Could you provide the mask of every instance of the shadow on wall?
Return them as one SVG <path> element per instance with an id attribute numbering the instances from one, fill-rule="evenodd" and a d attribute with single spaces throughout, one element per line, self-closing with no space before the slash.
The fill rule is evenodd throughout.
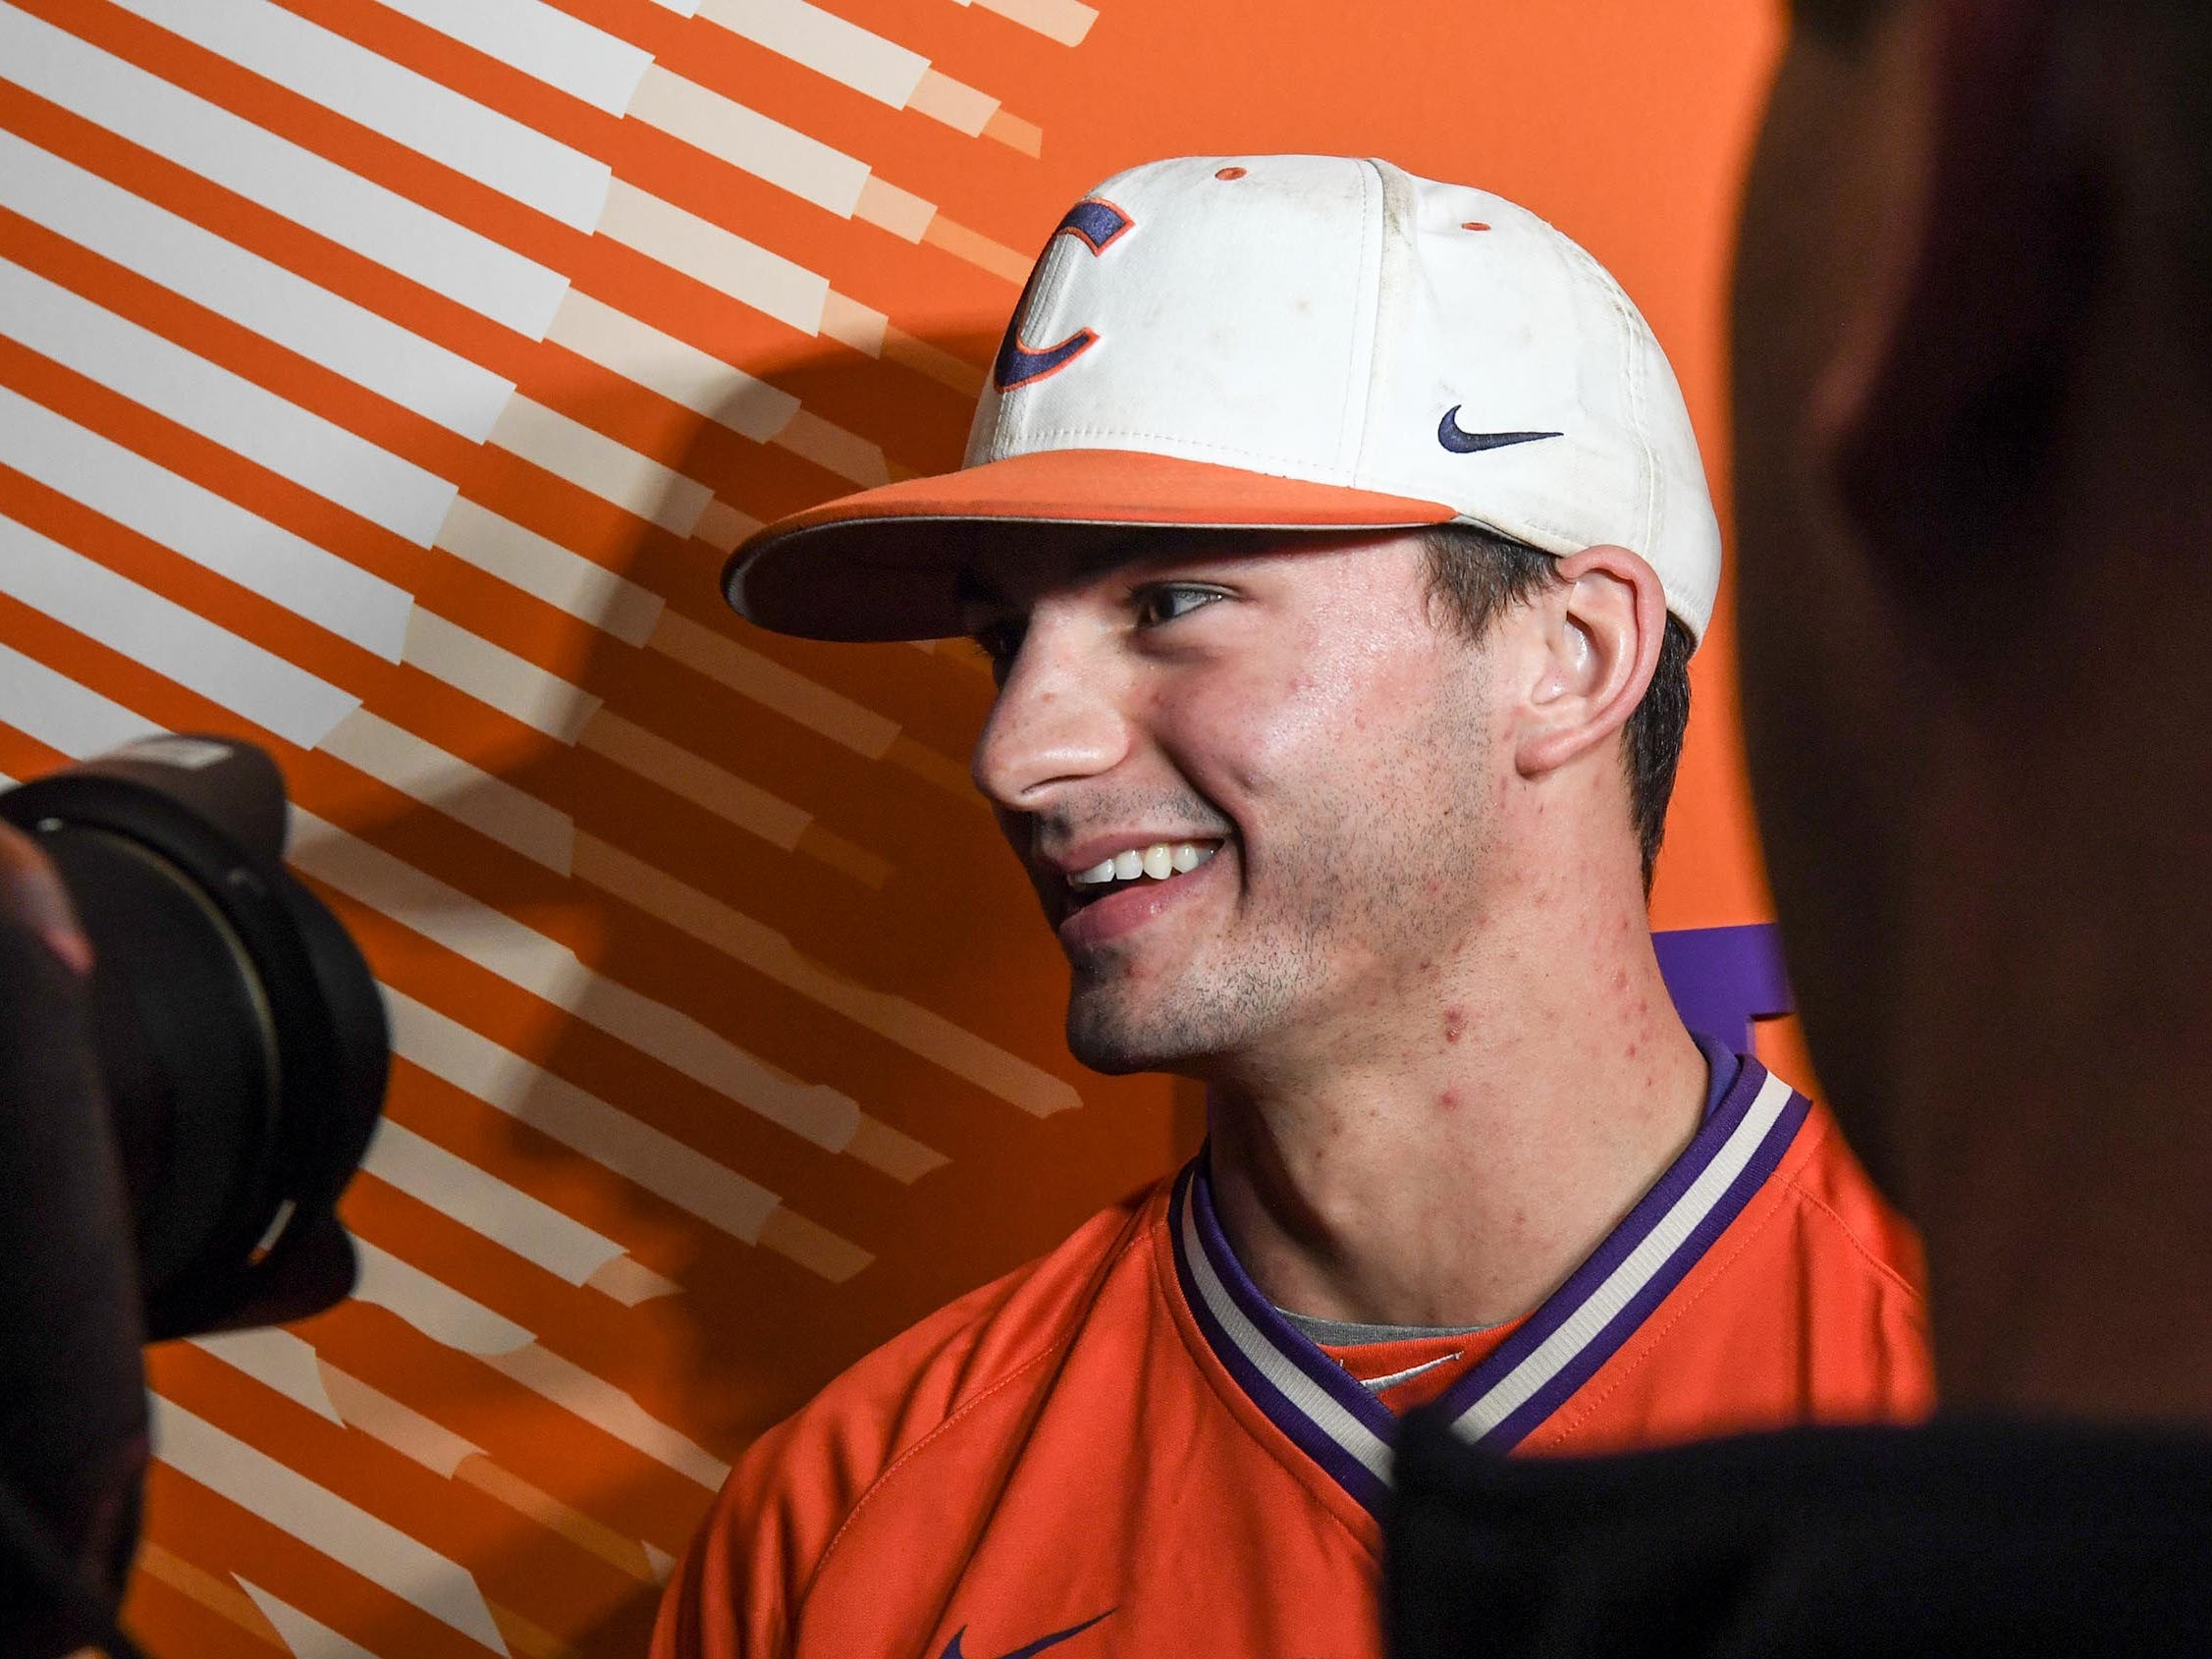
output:
<path id="1" fill-rule="evenodd" d="M 515 594 L 502 633 L 581 693 L 529 726 L 491 717 L 447 742 L 482 775 L 425 808 L 381 789 L 345 823 L 368 853 L 295 845 L 398 994 L 392 1121 L 492 1168 L 624 1250 L 583 1282 L 485 1248 L 465 1223 L 374 1177 L 356 1181 L 346 1207 L 369 1238 L 405 1237 L 411 1261 L 499 1316 L 441 1325 L 375 1287 L 302 1330 L 340 1367 L 436 1397 L 441 1419 L 513 1474 L 570 1503 L 609 1535 L 514 1526 L 469 1568 L 493 1601 L 540 1606 L 556 1584 L 604 1611 L 572 1649 L 590 1659 L 640 1652 L 659 1591 L 648 1553 L 680 1551 L 729 1460 L 845 1365 L 933 1309 L 1052 1245 L 1084 1217 L 1170 1170 L 1197 1142 L 1199 1095 L 1159 1078 L 1104 1079 L 1077 1068 L 1060 1041 L 1066 969 L 965 768 L 993 688 L 967 646 L 824 645 L 764 634 L 726 610 L 718 591 L 723 553 L 671 527 L 697 515 L 695 495 L 661 500 L 642 522 L 562 478 L 533 476 L 525 530 L 599 554 L 570 615 Z M 737 384 L 717 421 L 669 425 L 666 404 L 608 402 L 605 380 L 532 395 L 631 445 L 659 422 L 657 460 L 715 491 L 700 530 L 720 535 L 885 477 L 956 464 L 973 396 L 944 382 L 996 349 L 996 327 L 921 341 L 897 363 L 837 349 L 763 368 L 769 413 L 790 393 L 798 408 L 762 444 L 763 388 Z M 392 892 L 378 850 L 451 884 L 406 895 L 413 931 L 344 895 L 348 885 Z M 484 605 L 484 578 L 457 569 L 454 604 Z M 526 1382 L 520 1392 L 484 1373 L 481 1361 Z"/>

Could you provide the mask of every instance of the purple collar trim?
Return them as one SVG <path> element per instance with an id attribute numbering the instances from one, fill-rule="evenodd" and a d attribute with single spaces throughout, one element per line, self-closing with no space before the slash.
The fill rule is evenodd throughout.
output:
<path id="1" fill-rule="evenodd" d="M 1526 1439 L 1620 1349 L 1717 1239 L 1773 1171 L 1809 1111 L 1808 1102 L 1748 1056 L 1687 1149 L 1594 1252 L 1500 1347 L 1443 1396 L 1437 1406 L 1468 1440 L 1504 1453 Z M 1179 1177 L 1168 1213 L 1175 1264 L 1186 1302 L 1213 1351 L 1256 1407 L 1364 1506 L 1378 1513 L 1388 1489 L 1396 1417 L 1275 1310 L 1238 1264 L 1214 1214 L 1203 1151 Z"/>

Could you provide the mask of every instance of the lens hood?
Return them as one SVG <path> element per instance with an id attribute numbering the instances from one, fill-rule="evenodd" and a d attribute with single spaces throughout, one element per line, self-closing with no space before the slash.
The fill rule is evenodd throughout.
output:
<path id="1" fill-rule="evenodd" d="M 341 1300 L 354 1280 L 352 1247 L 333 1208 L 373 1135 L 387 1083 L 389 1040 L 381 998 L 363 956 L 329 910 L 283 866 L 288 814 L 281 772 L 263 751 L 226 736 L 155 736 L 0 793 L 0 815 L 34 837 L 61 873 L 96 956 L 90 988 L 95 1044 L 132 1200 L 147 1335 L 156 1339 L 300 1317 Z"/>

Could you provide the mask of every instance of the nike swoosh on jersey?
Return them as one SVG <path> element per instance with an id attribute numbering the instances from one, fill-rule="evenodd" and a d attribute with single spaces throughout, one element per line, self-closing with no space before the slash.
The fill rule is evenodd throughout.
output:
<path id="1" fill-rule="evenodd" d="M 1042 1637 L 1033 1642 L 1002 1655 L 999 1659 L 1030 1659 L 1088 1630 L 1109 1616 L 1114 1609 L 1110 1609 L 1079 1624 Z M 964 1626 L 951 1636 L 940 1659 L 967 1659 L 961 1647 L 965 1630 Z"/>
<path id="2" fill-rule="evenodd" d="M 1453 1362 L 1462 1356 L 1455 1353 L 1386 1375 L 1360 1380 L 1371 1393 L 1379 1394 Z"/>
<path id="3" fill-rule="evenodd" d="M 1442 415 L 1437 431 L 1438 442 L 1447 451 L 1456 454 L 1471 454 L 1562 436 L 1560 432 L 1519 432 L 1470 433 L 1458 427 L 1457 417 L 1463 405 L 1454 405 Z"/>

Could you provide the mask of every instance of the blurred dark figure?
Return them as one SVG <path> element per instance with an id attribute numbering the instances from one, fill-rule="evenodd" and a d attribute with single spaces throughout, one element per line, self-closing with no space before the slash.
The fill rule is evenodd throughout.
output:
<path id="1" fill-rule="evenodd" d="M 149 1448 L 131 1226 L 92 1049 L 85 980 L 92 957 L 58 876 L 27 836 L 0 823 L 0 1169 L 19 1172 L 0 1210 L 0 1657 L 44 1655 L 110 1638 L 136 1537 L 139 1494 Z"/>
<path id="2" fill-rule="evenodd" d="M 334 1208 L 374 1132 L 388 1076 L 389 1043 L 380 996 L 365 960 L 334 916 L 283 868 L 287 792 L 275 761 L 252 745 L 213 735 L 153 736 L 0 792 L 0 1659 L 46 1659 L 95 1645 L 117 1659 L 136 1653 L 114 1621 L 137 1536 L 139 1489 L 149 1451 L 141 1343 L 299 1319 L 342 1301 L 355 1281 L 355 1253 Z"/>
<path id="3" fill-rule="evenodd" d="M 1591 1464 L 1476 1464 L 1432 1423 L 1402 1447 L 1392 1614 L 1401 1653 L 2212 1652 L 2212 7 L 2203 0 L 1801 0 L 1750 183 L 1736 294 L 1737 460 L 1744 700 L 1755 789 L 1794 977 L 1817 1066 L 1858 1150 L 1926 1236 L 1943 1418 L 1925 1430 L 1790 1434 Z"/>

